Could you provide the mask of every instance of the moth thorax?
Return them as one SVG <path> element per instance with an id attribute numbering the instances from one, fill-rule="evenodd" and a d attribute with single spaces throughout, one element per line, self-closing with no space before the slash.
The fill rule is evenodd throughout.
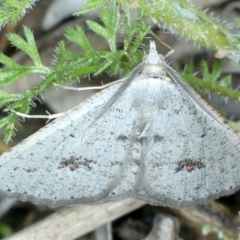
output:
<path id="1" fill-rule="evenodd" d="M 145 66 L 145 67 L 142 72 L 141 74 L 145 75 L 146 77 L 153 78 L 166 78 L 166 73 L 161 66 L 157 65 L 148 65 L 150 66 Z"/>

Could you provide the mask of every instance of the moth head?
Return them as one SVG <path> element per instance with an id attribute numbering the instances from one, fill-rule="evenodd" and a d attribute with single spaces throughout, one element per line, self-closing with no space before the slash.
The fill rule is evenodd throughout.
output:
<path id="1" fill-rule="evenodd" d="M 157 49 L 156 51 L 156 46 L 154 41 L 150 41 L 150 49 L 149 54 L 144 56 L 143 61 L 145 63 L 141 73 L 147 77 L 152 78 L 158 78 L 163 79 L 168 81 L 170 79 L 166 77 L 166 73 L 162 65 L 163 62 L 165 62 L 165 58 L 162 54 L 158 54 Z"/>

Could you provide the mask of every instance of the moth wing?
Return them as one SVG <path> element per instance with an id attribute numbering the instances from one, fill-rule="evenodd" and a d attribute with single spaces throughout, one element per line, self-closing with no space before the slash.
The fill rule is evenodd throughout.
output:
<path id="1" fill-rule="evenodd" d="M 30 201 L 36 204 L 45 204 L 54 207 L 65 205 L 71 205 L 79 203 L 93 203 L 102 202 L 108 200 L 108 195 L 111 190 L 114 199 L 114 191 L 112 191 L 121 179 L 124 173 L 123 166 L 124 161 L 128 161 L 128 152 L 130 149 L 126 140 L 124 137 L 125 131 L 130 132 L 134 131 L 129 116 L 135 114 L 131 110 L 125 103 L 127 96 L 121 96 L 125 101 L 120 100 L 113 103 L 111 108 L 108 113 L 97 119 L 100 110 L 111 98 L 118 89 L 120 85 L 116 85 L 99 93 L 71 111 L 64 116 L 56 120 L 40 130 L 9 151 L 1 156 L 0 167 L 0 194 L 10 197 L 15 197 L 25 201 Z M 129 184 L 125 184 L 124 192 L 118 192 L 118 197 L 124 197 L 131 188 Z"/>
<path id="2" fill-rule="evenodd" d="M 240 166 L 239 162 L 240 150 L 240 138 L 213 110 L 190 89 L 189 93 L 187 83 L 184 88 L 175 81 L 175 84 L 166 84 L 166 87 L 162 86 L 157 95 L 164 96 L 165 106 L 169 106 L 164 109 L 160 107 L 149 124 L 148 133 L 149 138 L 143 147 L 144 159 L 142 167 L 144 176 L 142 178 L 142 189 L 138 193 L 140 198 L 150 203 L 179 207 L 206 203 L 208 200 L 231 194 L 240 188 Z M 157 90 L 153 87 L 152 92 Z"/>

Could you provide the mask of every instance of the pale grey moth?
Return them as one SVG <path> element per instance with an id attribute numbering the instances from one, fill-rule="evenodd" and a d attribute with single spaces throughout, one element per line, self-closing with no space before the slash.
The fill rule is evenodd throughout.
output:
<path id="1" fill-rule="evenodd" d="M 157 53 L 155 43 L 151 41 L 149 55 L 142 63 L 133 70 L 123 83 L 116 84 L 96 94 L 83 103 L 71 110 L 16 146 L 0 157 L 0 194 L 9 197 L 14 197 L 24 201 L 30 201 L 36 204 L 44 204 L 55 207 L 78 204 L 92 204 L 123 199 L 130 197 L 141 199 L 151 204 L 180 207 L 206 203 L 209 199 L 213 199 L 233 193 L 240 188 L 240 138 L 188 85 Z"/>

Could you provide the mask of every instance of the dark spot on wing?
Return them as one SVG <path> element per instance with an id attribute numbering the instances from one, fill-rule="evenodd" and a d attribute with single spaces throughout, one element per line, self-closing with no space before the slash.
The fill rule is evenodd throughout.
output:
<path id="1" fill-rule="evenodd" d="M 225 145 L 226 143 L 226 141 L 222 141 L 221 140 L 220 145 Z"/>
<path id="2" fill-rule="evenodd" d="M 146 142 L 147 138 L 146 136 L 142 136 L 138 138 L 137 141 L 138 142 L 142 145 L 143 144 Z"/>
<path id="3" fill-rule="evenodd" d="M 58 167 L 58 169 L 64 168 L 68 166 L 65 164 L 68 164 L 64 161 L 60 163 Z"/>
<path id="4" fill-rule="evenodd" d="M 69 166 L 71 171 L 77 170 L 76 169 L 80 166 L 76 163 L 71 164 Z"/>
<path id="5" fill-rule="evenodd" d="M 111 166 L 117 166 L 115 165 L 122 166 L 123 163 L 118 161 L 113 161 L 115 162 L 111 162 Z"/>
<path id="6" fill-rule="evenodd" d="M 118 141 L 126 142 L 128 140 L 127 136 L 123 135 L 119 135 L 117 138 Z"/>
<path id="7" fill-rule="evenodd" d="M 68 135 L 73 138 L 75 138 L 75 135 L 73 134 Z"/>
<path id="8" fill-rule="evenodd" d="M 160 142 L 165 138 L 162 136 L 158 135 L 154 135 L 154 138 L 153 136 L 154 143 Z"/>
<path id="9" fill-rule="evenodd" d="M 96 164 L 96 161 L 89 159 L 80 157 L 78 158 L 74 157 L 70 157 L 70 159 L 63 159 L 58 166 L 58 169 L 61 169 L 67 167 L 72 171 L 74 171 L 81 167 L 85 169 L 87 171 L 89 171 L 93 168 L 90 166 L 92 162 L 92 164 Z"/>
<path id="10" fill-rule="evenodd" d="M 36 171 L 37 169 L 33 167 L 28 169 L 27 170 L 28 173 L 32 173 Z"/>
<path id="11" fill-rule="evenodd" d="M 201 138 L 205 137 L 207 134 L 205 133 L 201 135 Z"/>
<path id="12" fill-rule="evenodd" d="M 39 145 L 43 145 L 43 143 L 39 141 L 38 140 L 36 144 Z"/>
<path id="13" fill-rule="evenodd" d="M 177 163 L 177 168 L 174 170 L 177 172 L 185 170 L 189 172 L 192 172 L 195 168 L 200 169 L 205 167 L 205 165 L 200 161 L 202 160 L 194 160 L 190 159 L 186 159 Z"/>
<path id="14" fill-rule="evenodd" d="M 185 166 L 187 171 L 190 172 L 194 170 L 195 168 L 195 166 L 193 165 L 187 165 Z"/>
<path id="15" fill-rule="evenodd" d="M 65 160 L 61 162 L 60 163 L 58 167 L 58 169 L 65 168 L 65 167 L 69 167 L 71 171 L 72 171 L 76 170 L 79 166 L 78 163 L 71 159 L 69 160 Z"/>
<path id="16" fill-rule="evenodd" d="M 138 159 L 134 159 L 133 162 L 138 166 L 140 166 L 141 161 Z"/>
<path id="17" fill-rule="evenodd" d="M 180 110 L 175 109 L 174 112 L 177 114 L 179 114 Z"/>
<path id="18" fill-rule="evenodd" d="M 219 167 L 219 170 L 222 174 L 225 170 L 225 168 L 223 167 Z"/>

